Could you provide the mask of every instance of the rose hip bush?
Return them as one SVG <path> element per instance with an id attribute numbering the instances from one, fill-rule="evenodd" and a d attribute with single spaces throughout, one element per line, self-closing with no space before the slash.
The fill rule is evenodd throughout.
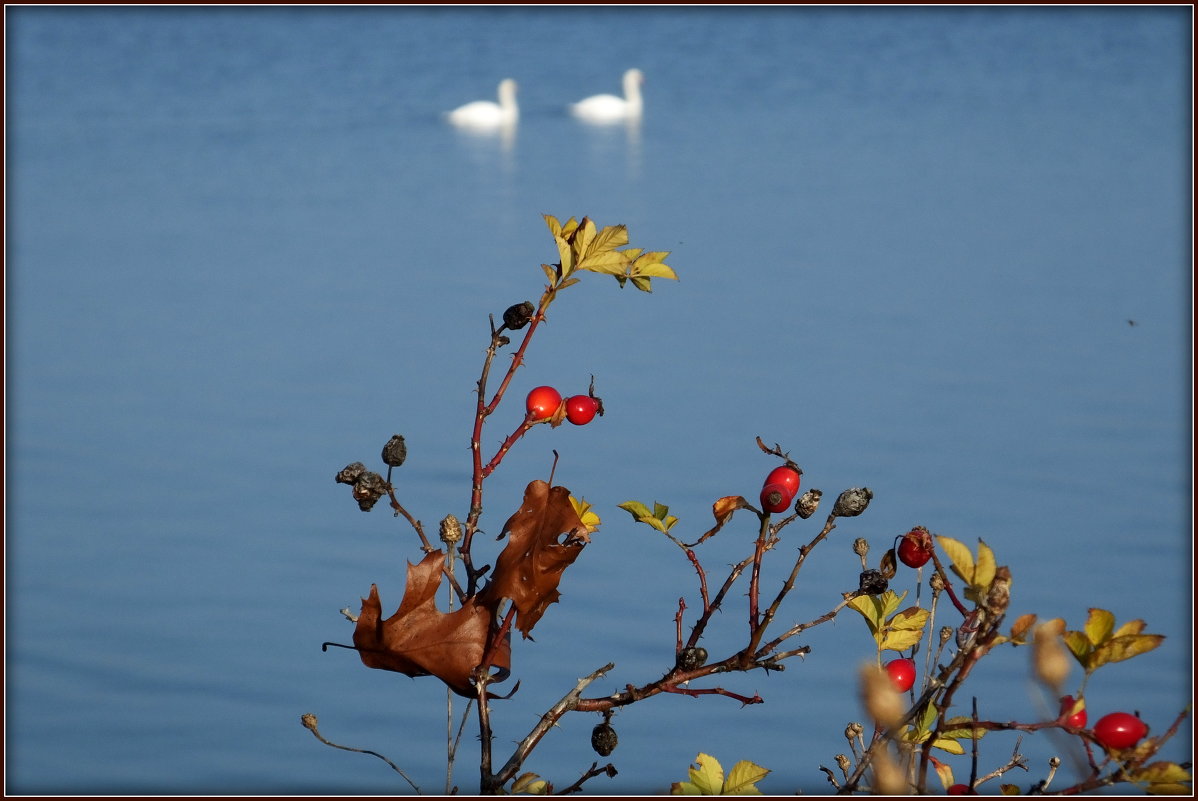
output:
<path id="1" fill-rule="evenodd" d="M 479 793 L 571 793 L 598 776 L 616 776 L 618 757 L 601 765 L 585 755 L 586 747 L 605 760 L 619 752 L 614 712 L 669 694 L 730 699 L 743 706 L 768 702 L 719 686 L 724 672 L 783 671 L 788 660 L 811 653 L 796 638 L 847 613 L 865 625 L 845 632 L 861 645 L 860 708 L 842 723 L 848 753 L 827 753 L 811 773 L 837 794 L 1083 793 L 1112 787 L 1156 793 L 1191 793 L 1190 767 L 1156 757 L 1188 717 L 1188 705 L 1172 721 L 1146 721 L 1122 709 L 1106 713 L 1088 730 L 1086 706 L 1106 710 L 1129 701 L 1086 695 L 1094 671 L 1156 649 L 1165 640 L 1137 619 L 1117 625 L 1113 614 L 1096 606 L 1076 629 L 1061 619 L 1025 614 L 1008 620 L 1014 571 L 981 539 L 975 546 L 920 525 L 880 535 L 884 550 L 872 561 L 869 538 L 858 536 L 850 543 L 862 566 L 837 597 L 802 600 L 817 609 L 801 614 L 792 593 L 813 554 L 846 544 L 832 533 L 841 526 L 858 527 L 875 494 L 867 487 L 844 488 L 805 534 L 799 530 L 821 509 L 822 489 L 799 490 L 807 475 L 784 448 L 757 438 L 755 446 L 767 462 L 758 498 L 712 492 L 711 518 L 686 533 L 666 504 L 628 500 L 617 507 L 674 545 L 695 575 L 695 585 L 669 614 L 675 621 L 672 664 L 613 693 L 588 697 L 585 689 L 616 666 L 581 666 L 562 678 L 565 692 L 506 755 L 496 754 L 491 720 L 515 688 L 503 693 L 497 687 L 518 673 L 523 654 L 512 634 L 527 638 L 544 614 L 579 614 L 578 610 L 554 609 L 571 566 L 584 555 L 603 522 L 581 494 L 539 479 L 529 482 L 521 499 L 507 498 L 499 552 L 486 554 L 480 533 L 487 479 L 534 426 L 588 425 L 606 412 L 593 382 L 585 394 L 564 395 L 551 384 L 538 385 L 527 394 L 522 419 L 491 454 L 484 453 L 484 427 L 506 396 L 553 301 L 587 274 L 607 275 L 648 293 L 654 279 L 676 279 L 664 252 L 630 248 L 626 228 L 545 216 L 558 261 L 540 265 L 547 280 L 539 299 L 512 304 L 490 323 L 470 434 L 472 467 L 468 504 L 441 517 L 436 544 L 397 495 L 391 472 L 407 462 L 404 438 L 395 434 L 382 449 L 386 477 L 355 460 L 335 474 L 364 512 L 386 497 L 393 512 L 411 525 L 421 557 L 400 576 L 383 571 L 384 590 L 371 585 L 357 614 L 341 610 L 353 624 L 352 645 L 363 666 L 445 684 L 450 728 L 459 734 L 447 744 L 445 792 L 457 791 L 451 780 L 467 718 L 453 726 L 452 695 L 469 699 L 477 729 Z M 962 688 L 980 662 L 1022 650 L 1047 700 L 1042 718 L 1017 722 L 1003 715 L 1000 701 L 966 701 Z M 682 782 L 662 778 L 661 791 L 684 794 L 753 794 L 770 769 L 743 758 L 725 771 L 718 758 L 699 751 Z M 573 780 L 524 771 L 524 763 L 564 715 L 589 714 L 598 718 L 575 766 L 560 766 Z M 1035 767 L 1018 751 L 988 745 L 1001 732 L 1025 736 L 1054 731 L 1083 767 L 1068 779 L 1057 776 L 1060 758 Z M 733 529 L 747 545 L 740 560 L 705 560 L 704 544 Z M 702 642 L 709 628 L 733 623 L 743 639 L 728 652 L 710 654 Z M 323 743 L 381 758 L 419 793 L 421 789 L 401 767 L 377 752 L 333 744 L 320 733 L 316 716 L 304 713 L 300 721 Z M 780 587 L 762 581 L 765 560 L 780 561 L 785 579 Z M 499 351 L 513 346 L 510 364 L 493 376 Z M 1065 687 L 1074 664 L 1083 670 L 1079 686 Z M 1031 774 L 1022 786 L 1009 781 L 1015 768 Z M 782 531 L 793 526 L 790 548 L 780 548 Z M 634 714 L 624 713 L 620 726 L 636 725 Z"/>

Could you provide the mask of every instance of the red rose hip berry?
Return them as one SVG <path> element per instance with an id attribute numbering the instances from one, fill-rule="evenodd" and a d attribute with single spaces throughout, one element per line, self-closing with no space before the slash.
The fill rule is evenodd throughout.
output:
<path id="1" fill-rule="evenodd" d="M 793 497 L 782 484 L 767 484 L 761 490 L 760 499 L 763 510 L 768 513 L 784 512 L 789 508 Z"/>
<path id="2" fill-rule="evenodd" d="M 1085 706 L 1084 699 L 1075 700 L 1070 694 L 1061 698 L 1059 716 L 1066 716 L 1064 721 L 1066 725 L 1076 728 L 1085 728 L 1088 718 Z"/>
<path id="3" fill-rule="evenodd" d="M 932 538 L 927 529 L 921 526 L 916 526 L 903 536 L 897 548 L 897 556 L 907 567 L 920 568 L 930 560 L 934 546 Z"/>
<path id="4" fill-rule="evenodd" d="M 764 481 L 764 485 L 779 484 L 785 487 L 791 498 L 795 497 L 799 493 L 801 470 L 790 465 L 781 465 L 770 472 Z"/>
<path id="5" fill-rule="evenodd" d="M 593 420 L 598 409 L 598 403 L 595 398 L 584 395 L 577 395 L 566 399 L 566 416 L 568 421 L 575 425 L 585 425 Z"/>
<path id="6" fill-rule="evenodd" d="M 906 692 L 912 688 L 915 682 L 916 674 L 915 664 L 911 659 L 899 658 L 886 663 L 885 668 L 895 689 L 900 692 Z"/>
<path id="7" fill-rule="evenodd" d="M 562 400 L 560 393 L 552 387 L 546 386 L 539 386 L 530 391 L 526 400 L 526 407 L 529 417 L 533 420 L 542 420 L 553 416 L 561 404 Z"/>
<path id="8" fill-rule="evenodd" d="M 1102 717 L 1093 728 L 1093 733 L 1100 744 L 1106 749 L 1122 750 L 1134 747 L 1147 733 L 1147 726 L 1137 717 L 1131 714 L 1123 712 L 1115 712 Z"/>

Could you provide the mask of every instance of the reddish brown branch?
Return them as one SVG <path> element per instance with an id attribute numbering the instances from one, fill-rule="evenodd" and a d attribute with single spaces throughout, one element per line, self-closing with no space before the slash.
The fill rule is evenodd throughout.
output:
<path id="1" fill-rule="evenodd" d="M 482 472 L 481 474 L 484 479 L 490 475 L 497 467 L 511 447 L 536 423 L 530 416 L 526 416 L 526 418 L 514 432 L 505 439 L 494 457 L 488 464 L 481 468 Z"/>
<path id="2" fill-rule="evenodd" d="M 765 702 L 757 693 L 751 698 L 720 688 L 685 688 L 672 685 L 664 685 L 663 692 L 698 697 L 702 695 L 720 695 L 738 700 L 744 705 L 759 704 Z"/>
<path id="3" fill-rule="evenodd" d="M 931 553 L 937 572 L 939 572 L 944 582 L 945 588 L 952 602 L 961 614 L 967 616 L 970 612 L 959 599 L 955 593 L 948 575 L 943 566 L 934 548 Z"/>
<path id="4" fill-rule="evenodd" d="M 686 548 L 685 551 L 689 560 L 690 560 L 698 575 L 700 583 L 700 591 L 703 604 L 703 609 L 705 613 L 710 610 L 710 606 L 705 572 L 698 560 L 696 555 L 691 548 Z"/>

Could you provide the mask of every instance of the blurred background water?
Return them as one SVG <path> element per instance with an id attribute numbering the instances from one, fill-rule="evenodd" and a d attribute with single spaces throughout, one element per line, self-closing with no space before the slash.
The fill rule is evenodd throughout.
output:
<path id="1" fill-rule="evenodd" d="M 541 263 L 558 259 L 541 214 L 627 224 L 633 246 L 666 251 L 681 280 L 656 282 L 651 296 L 593 275 L 561 295 L 483 440 L 491 449 L 519 422 L 524 392 L 540 383 L 579 394 L 593 376 L 608 413 L 589 427 L 535 428 L 488 481 L 483 526 L 494 534 L 559 451 L 555 480 L 595 505 L 604 526 L 562 583 L 562 598 L 514 654 L 520 692 L 495 708 L 500 758 L 577 679 L 612 659 L 618 666 L 589 696 L 656 679 L 671 664 L 677 598 L 698 607 L 694 571 L 674 546 L 615 507 L 626 499 L 668 503 L 686 540 L 708 529 L 716 497 L 756 494 L 769 467 L 753 438 L 783 445 L 829 501 L 851 485 L 873 488 L 874 503 L 815 550 L 783 615 L 791 623 L 818 617 L 857 584 L 856 536 L 881 550 L 915 523 L 974 545 L 982 537 L 1015 573 L 1011 613 L 1062 617 L 1075 629 L 1095 605 L 1168 636 L 1157 652 L 1100 670 L 1086 688 L 1092 717 L 1134 708 L 1160 733 L 1192 697 L 1191 9 L 1159 8 L 6 8 L 7 212 L 6 782 L 9 793 L 395 794 L 411 789 L 380 760 L 323 747 L 299 723 L 310 711 L 330 740 L 387 754 L 427 793 L 444 790 L 444 693 L 438 683 L 365 668 L 351 651 L 320 652 L 322 641 L 350 642 L 343 615 L 377 582 L 388 612 L 402 597 L 405 560 L 420 556 L 411 529 L 382 505 L 363 515 L 333 475 L 351 460 L 371 465 L 392 433 L 405 434 L 411 456 L 395 476 L 401 501 L 431 530 L 445 513 L 467 515 L 472 392 L 487 341 L 487 316 L 541 292 Z M 588 782 L 590 793 L 666 792 L 701 752 L 769 767 L 767 793 L 823 792 L 847 722 L 861 719 L 854 671 L 874 650 L 862 620 L 848 612 L 801 638 L 813 651 L 782 673 L 729 676 L 720 686 L 767 701 L 745 709 L 731 699 L 664 696 L 618 712 L 617 776 Z M 1021 648 L 986 659 L 972 679 L 983 718 L 1037 720 L 1047 713 Z M 646 112 L 639 126 L 588 127 L 565 114 L 567 103 L 618 87 L 629 66 L 644 70 Z M 592 715 L 570 715 L 525 766 L 564 788 L 589 766 Z M 518 79 L 521 120 L 510 138 L 451 130 L 440 115 L 467 100 L 492 99 L 502 77 Z M 699 553 L 713 577 L 746 553 L 756 527 L 744 514 Z M 1023 740 L 1032 768 L 1003 778 L 1026 788 L 1044 776 L 1047 756 L 1080 757 L 1075 744 L 1041 734 Z M 743 597 L 736 591 L 704 643 L 716 658 L 743 641 Z M 765 578 L 775 588 L 824 514 L 787 530 Z M 983 773 L 1007 762 L 1016 737 L 998 733 L 983 740 Z M 472 721 L 454 779 L 467 792 L 478 786 Z M 1163 755 L 1190 758 L 1190 720 Z M 905 568 L 892 586 L 915 589 Z"/>

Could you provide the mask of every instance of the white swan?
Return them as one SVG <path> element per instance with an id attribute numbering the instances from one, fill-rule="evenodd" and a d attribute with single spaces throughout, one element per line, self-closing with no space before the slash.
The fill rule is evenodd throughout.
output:
<path id="1" fill-rule="evenodd" d="M 643 73 L 638 69 L 634 68 L 626 71 L 623 77 L 624 98 L 609 94 L 602 94 L 589 97 L 570 106 L 571 113 L 578 118 L 590 122 L 608 122 L 637 119 L 641 116 L 643 106 L 640 87 L 644 80 Z"/>
<path id="2" fill-rule="evenodd" d="M 458 126 L 473 128 L 494 128 L 514 124 L 518 117 L 518 107 L 516 101 L 517 82 L 508 77 L 499 83 L 498 90 L 498 103 L 487 101 L 477 101 L 465 104 L 447 113 L 448 122 Z"/>

